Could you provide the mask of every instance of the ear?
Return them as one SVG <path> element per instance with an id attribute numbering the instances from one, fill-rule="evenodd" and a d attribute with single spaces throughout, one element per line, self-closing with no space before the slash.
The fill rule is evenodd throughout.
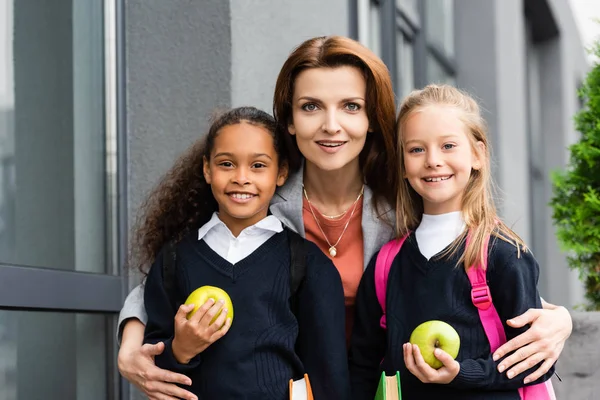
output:
<path id="1" fill-rule="evenodd" d="M 481 141 L 477 141 L 477 143 L 475 143 L 473 155 L 474 157 L 473 164 L 472 168 L 475 170 L 479 170 L 482 168 L 483 162 L 485 155 L 485 144 Z"/>
<path id="2" fill-rule="evenodd" d="M 282 186 L 286 181 L 288 177 L 289 171 L 289 167 L 287 162 L 286 161 L 279 169 L 276 184 L 278 186 Z"/>
<path id="3" fill-rule="evenodd" d="M 206 159 L 206 157 L 203 157 L 203 173 L 206 181 L 210 186 L 211 182 L 210 165 L 209 160 Z"/>
<path id="4" fill-rule="evenodd" d="M 288 123 L 288 131 L 290 135 L 295 135 L 296 133 L 295 127 L 293 121 L 290 121 L 289 125 Z"/>

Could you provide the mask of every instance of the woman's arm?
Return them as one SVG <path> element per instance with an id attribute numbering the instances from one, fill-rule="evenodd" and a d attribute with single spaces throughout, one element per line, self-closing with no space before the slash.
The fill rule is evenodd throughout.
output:
<path id="1" fill-rule="evenodd" d="M 142 346 L 145 326 L 138 319 L 130 319 L 125 322 L 122 334 L 122 340 L 118 355 L 118 368 L 123 377 L 133 384 L 150 399 L 157 400 L 198 399 L 195 395 L 176 385 L 176 384 L 191 385 L 191 380 L 186 376 L 156 367 L 154 357 L 161 354 L 164 350 L 164 343 L 146 344 Z"/>
<path id="2" fill-rule="evenodd" d="M 155 364 L 155 357 L 163 353 L 165 346 L 163 342 L 152 344 L 143 344 L 145 326 L 147 318 L 143 300 L 144 296 L 144 285 L 138 285 L 127 297 L 119 316 L 117 336 L 120 346 L 118 357 L 118 367 L 122 376 L 134 385 L 150 399 L 175 400 L 180 398 L 189 399 L 196 399 L 196 396 L 182 388 L 178 387 L 176 384 L 191 386 L 191 380 L 187 376 L 159 368 Z"/>
<path id="3" fill-rule="evenodd" d="M 509 341 L 495 351 L 493 359 L 497 360 L 514 351 L 511 355 L 502 361 L 498 366 L 499 372 L 510 368 L 508 373 L 515 376 L 537 364 L 544 361 L 536 371 L 527 376 L 526 381 L 534 381 L 546 373 L 557 360 L 564 347 L 566 341 L 572 331 L 572 320 L 568 310 L 564 307 L 551 304 L 542 300 L 543 309 L 533 308 L 518 316 L 507 321 L 508 325 L 514 328 L 519 328 L 531 324 L 530 329 Z"/>
<path id="4" fill-rule="evenodd" d="M 144 304 L 144 287 L 141 283 L 131 291 L 127 297 L 121 310 L 119 316 L 117 328 L 117 339 L 119 344 L 121 344 L 124 328 L 130 319 L 135 319 L 143 325 L 147 325 L 147 315 Z M 142 340 L 143 338 L 143 329 L 142 331 Z M 141 344 L 141 338 L 140 340 L 140 346 Z"/>

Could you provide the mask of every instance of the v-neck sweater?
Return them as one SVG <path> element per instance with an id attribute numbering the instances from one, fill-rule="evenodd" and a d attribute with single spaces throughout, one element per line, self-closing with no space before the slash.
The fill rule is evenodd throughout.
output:
<path id="1" fill-rule="evenodd" d="M 350 364 L 353 399 L 362 400 L 373 400 L 382 369 L 390 376 L 397 371 L 401 373 L 403 400 L 436 398 L 453 399 L 519 399 L 518 388 L 523 386 L 523 379 L 539 367 L 534 367 L 511 379 L 496 370 L 499 361 L 493 362 L 488 341 L 481 324 L 478 312 L 471 301 L 471 286 L 463 266 L 457 266 L 458 257 L 464 250 L 464 243 L 453 255 L 442 258 L 437 255 L 428 260 L 420 252 L 413 232 L 407 239 L 393 262 L 389 273 L 386 300 L 387 331 L 379 326 L 382 313 L 375 292 L 374 267 L 377 253 L 373 258 L 366 271 L 357 292 L 356 315 L 350 350 Z M 506 325 L 506 320 L 522 313 L 532 307 L 541 308 L 541 301 L 536 287 L 540 268 L 530 252 L 522 252 L 517 258 L 517 248 L 511 244 L 495 237 L 490 239 L 487 278 L 494 304 L 503 323 L 508 341 L 528 328 L 515 329 Z M 407 343 L 413 330 L 420 324 L 430 320 L 442 320 L 454 327 L 461 339 L 460 349 L 456 359 L 460 364 L 460 372 L 450 384 L 423 384 L 405 367 L 402 345 Z M 534 383 L 540 383 L 550 378 L 553 373 L 552 369 Z"/>
<path id="2" fill-rule="evenodd" d="M 144 299 L 148 315 L 144 341 L 148 343 L 165 342 L 165 351 L 154 358 L 158 367 L 188 375 L 192 381 L 192 387 L 185 387 L 201 399 L 232 398 L 287 400 L 289 379 L 300 379 L 304 373 L 308 373 L 315 396 L 319 398 L 331 398 L 348 399 L 349 385 L 346 348 L 344 338 L 344 314 L 343 293 L 339 274 L 329 259 L 313 244 L 307 241 L 306 274 L 297 294 L 298 304 L 295 315 L 290 308 L 290 257 L 288 231 L 284 231 L 274 235 L 247 257 L 234 264 L 224 259 L 194 234 L 183 239 L 177 246 L 176 288 L 178 301 L 183 302 L 192 291 L 201 286 L 207 285 L 219 287 L 228 293 L 233 303 L 234 317 L 229 331 L 185 365 L 178 363 L 172 352 L 175 313 L 163 285 L 162 272 L 162 253 L 158 255 L 147 277 Z"/>

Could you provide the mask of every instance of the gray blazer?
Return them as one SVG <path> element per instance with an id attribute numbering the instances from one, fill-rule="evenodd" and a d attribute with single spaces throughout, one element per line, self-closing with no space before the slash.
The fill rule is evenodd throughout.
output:
<path id="1" fill-rule="evenodd" d="M 303 175 L 302 167 L 298 172 L 291 174 L 285 184 L 279 188 L 271 201 L 270 209 L 271 213 L 280 219 L 283 223 L 303 236 L 305 236 L 302 207 L 303 199 L 302 183 Z M 379 219 L 371 201 L 373 192 L 365 185 L 363 200 L 362 226 L 364 246 L 364 268 L 366 268 L 373 255 L 387 242 L 393 238 L 394 228 Z M 131 318 L 136 318 L 146 325 L 147 316 L 144 306 L 144 287 L 140 284 L 132 290 L 127 297 L 120 313 L 118 322 L 117 339 L 120 344 L 123 328 L 123 322 Z M 393 222 L 393 208 L 386 206 L 383 214 Z"/>

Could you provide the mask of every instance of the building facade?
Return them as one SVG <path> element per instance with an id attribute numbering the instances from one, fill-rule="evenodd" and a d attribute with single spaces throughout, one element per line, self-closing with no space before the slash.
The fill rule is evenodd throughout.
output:
<path id="1" fill-rule="evenodd" d="M 368 46 L 384 60 L 391 72 L 398 100 L 407 93 L 430 82 L 448 82 L 467 90 L 479 98 L 489 125 L 502 216 L 529 243 L 541 265 L 540 290 L 546 300 L 571 307 L 582 301 L 581 285 L 567 267 L 555 239 L 548 202 L 552 191 L 548 172 L 565 165 L 568 155 L 566 146 L 577 138 L 571 119 L 580 105 L 576 92 L 589 67 L 567 0 L 303 0 L 235 0 L 98 0 L 24 1 L 8 0 L 0 3 L 0 399 L 126 399 L 136 397 L 135 390 L 120 379 L 116 367 L 115 320 L 127 291 L 140 282 L 140 276 L 126 268 L 127 233 L 134 223 L 139 204 L 176 157 L 207 129 L 207 119 L 216 108 L 253 105 L 270 111 L 276 75 L 291 49 L 309 37 L 334 34 L 353 37 Z"/>

